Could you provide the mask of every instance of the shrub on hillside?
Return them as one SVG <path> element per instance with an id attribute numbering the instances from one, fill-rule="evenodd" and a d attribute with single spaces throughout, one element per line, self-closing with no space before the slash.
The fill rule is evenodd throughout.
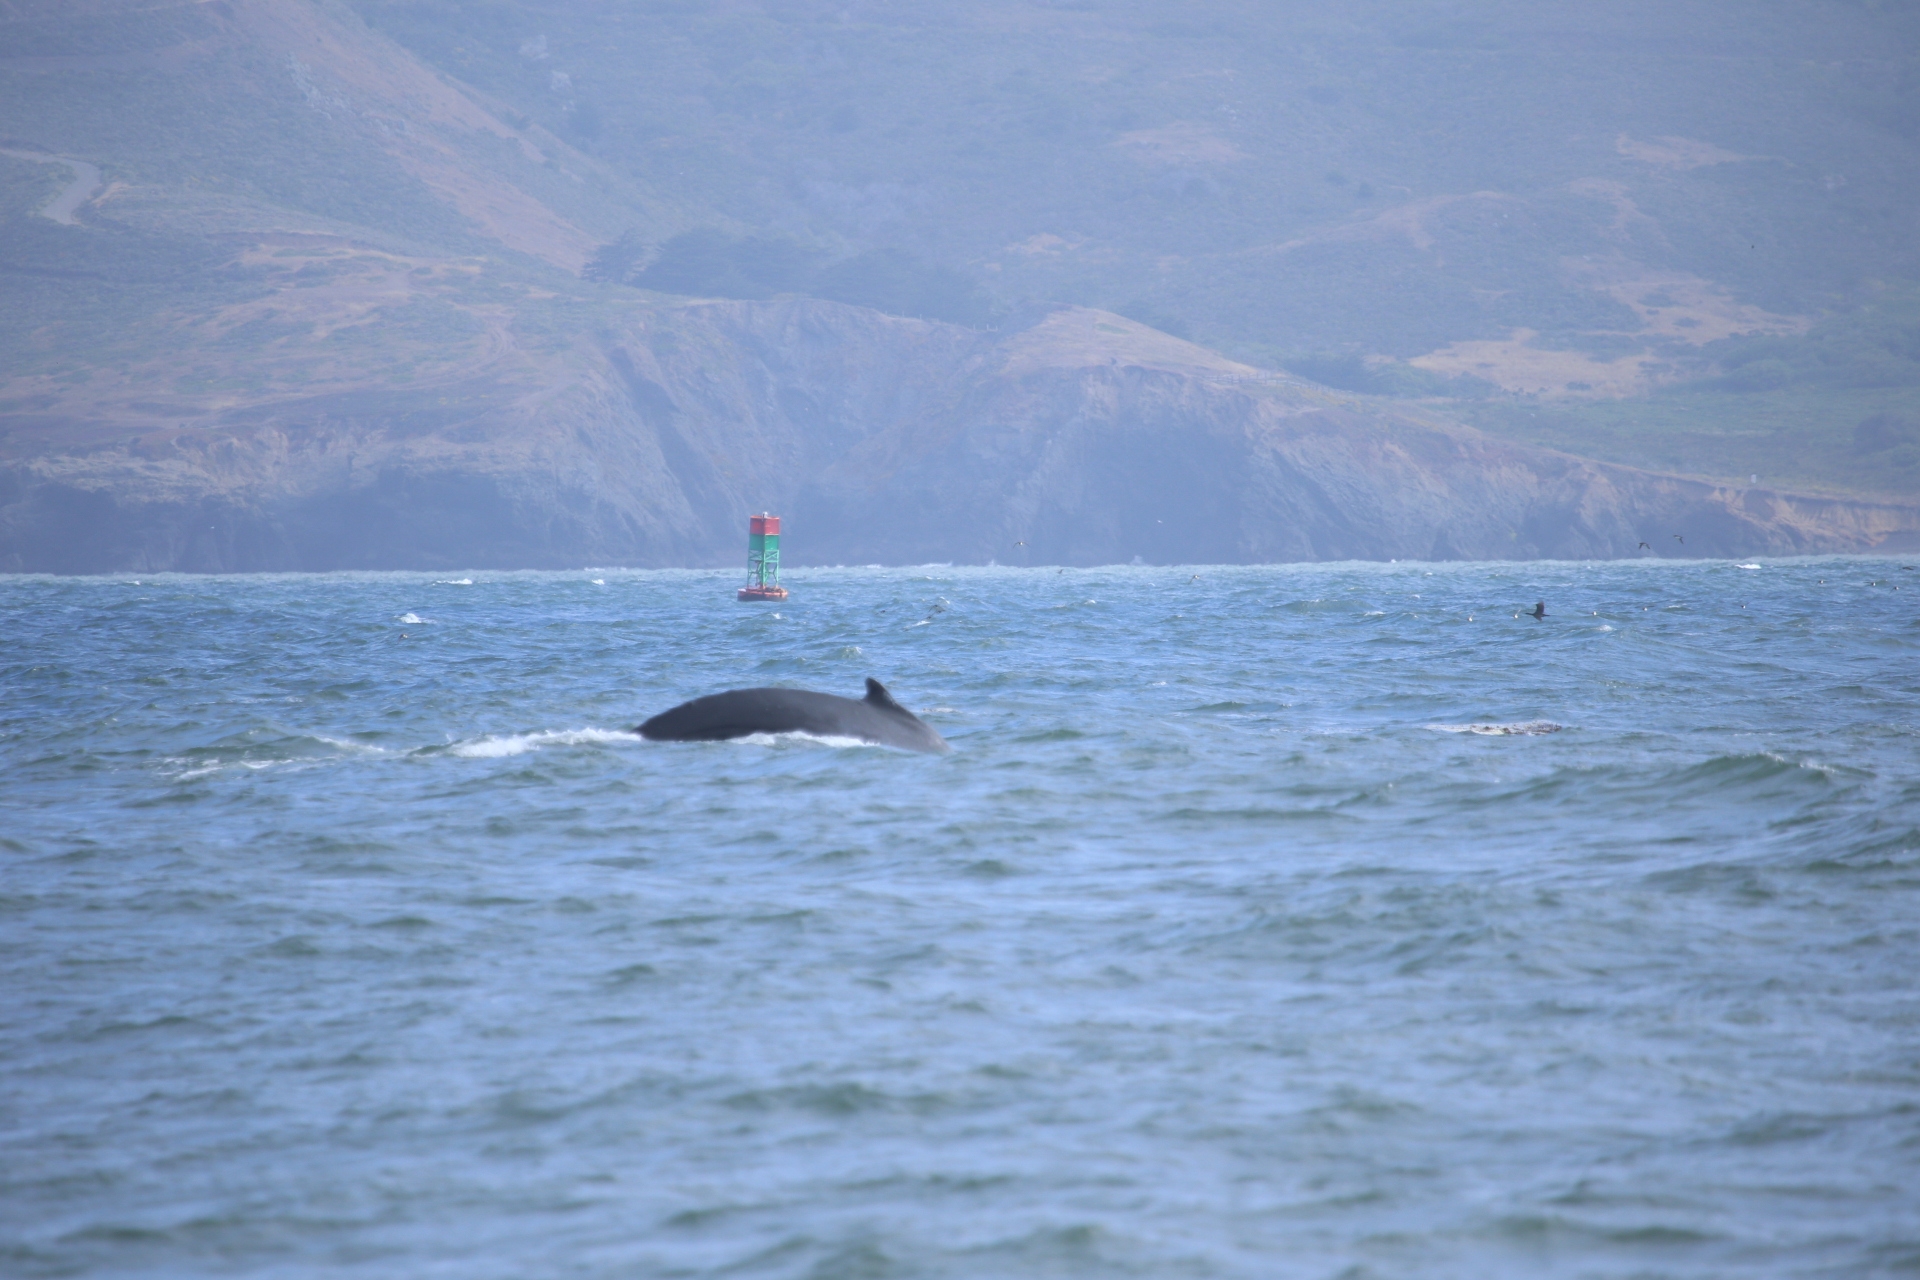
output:
<path id="1" fill-rule="evenodd" d="M 678 294 L 763 300 L 779 293 L 804 292 L 817 271 L 820 255 L 786 238 L 753 236 L 739 237 L 710 227 L 682 233 L 663 243 L 659 256 L 631 280 L 640 287 Z"/>
<path id="2" fill-rule="evenodd" d="M 1865 454 L 1879 453 L 1904 446 L 1920 445 L 1920 420 L 1900 414 L 1882 412 L 1868 417 L 1859 423 L 1854 430 L 1854 448 L 1856 453 Z"/>
<path id="3" fill-rule="evenodd" d="M 824 269 L 808 291 L 816 296 L 868 307 L 891 313 L 983 327 L 991 320 L 991 303 L 964 275 L 950 268 L 929 264 L 896 250 L 882 249 L 864 253 Z"/>
<path id="4" fill-rule="evenodd" d="M 1920 385 L 1920 290 L 1909 287 L 1890 290 L 1857 310 L 1823 320 L 1803 335 L 1738 336 L 1707 345 L 1702 351 L 1725 371 L 1713 383 L 1728 390 L 1757 391 L 1797 385 L 1854 388 Z"/>

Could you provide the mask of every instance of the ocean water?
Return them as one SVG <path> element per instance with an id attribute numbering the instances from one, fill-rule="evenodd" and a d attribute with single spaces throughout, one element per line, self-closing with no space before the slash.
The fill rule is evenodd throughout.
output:
<path id="1" fill-rule="evenodd" d="M 1896 560 L 1786 562 L 794 571 L 784 606 L 736 604 L 731 574 L 634 571 L 0 580 L 0 1272 L 9 1276 L 728 1277 L 1638 1277 L 1911 1275 L 1920 1268 L 1920 575 Z M 794 739 L 657 745 L 631 735 L 641 718 L 703 692 L 775 682 L 855 695 L 872 674 L 950 739 L 948 758 Z"/>

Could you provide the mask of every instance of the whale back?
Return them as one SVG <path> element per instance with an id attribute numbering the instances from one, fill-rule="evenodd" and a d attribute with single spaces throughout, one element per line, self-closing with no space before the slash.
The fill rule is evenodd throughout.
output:
<path id="1" fill-rule="evenodd" d="M 930 754 L 945 754 L 952 749 L 938 733 L 896 701 L 882 683 L 868 677 L 865 699 L 856 700 L 814 691 L 771 687 L 733 690 L 697 698 L 652 717 L 637 728 L 640 736 L 657 741 L 710 741 L 734 739 L 755 734 L 804 733 L 820 737 L 841 737 Z"/>

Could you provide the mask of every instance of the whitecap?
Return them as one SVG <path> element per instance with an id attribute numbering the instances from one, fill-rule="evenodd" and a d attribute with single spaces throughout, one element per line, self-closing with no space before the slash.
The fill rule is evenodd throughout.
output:
<path id="1" fill-rule="evenodd" d="M 492 736 L 472 741 L 453 744 L 449 749 L 450 754 L 464 758 L 490 759 L 518 755 L 549 745 L 571 745 L 625 743 L 639 740 L 637 735 L 630 732 L 595 729 L 557 730 L 523 734 Z"/>
<path id="2" fill-rule="evenodd" d="M 780 733 L 755 733 L 732 739 L 725 740 L 733 743 L 757 746 L 776 746 L 786 742 L 803 741 L 834 748 L 868 747 L 878 745 L 862 739 L 837 735 L 818 735 L 800 731 Z"/>
<path id="3" fill-rule="evenodd" d="M 403 624 L 414 625 L 419 625 L 424 623 L 424 619 L 410 611 L 399 616 L 398 621 Z"/>
<path id="4" fill-rule="evenodd" d="M 458 585 L 463 586 L 474 585 L 473 580 L 469 578 L 465 578 L 457 580 L 436 580 L 435 585 Z"/>
<path id="5" fill-rule="evenodd" d="M 1736 564 L 1737 568 L 1745 570 L 1759 570 L 1762 566 L 1756 563 Z"/>
<path id="6" fill-rule="evenodd" d="M 1376 610 L 1364 612 L 1361 616 L 1366 617 L 1370 617 L 1385 616 L 1385 611 Z"/>
<path id="7" fill-rule="evenodd" d="M 590 580 L 592 585 L 598 585 L 602 586 L 606 585 L 605 579 L 595 578 L 597 579 Z"/>
<path id="8" fill-rule="evenodd" d="M 1552 721 L 1537 721 L 1502 723 L 1431 724 L 1424 726 L 1431 731 L 1489 736 L 1538 735 L 1554 733 L 1565 727 Z"/>
<path id="9" fill-rule="evenodd" d="M 339 749 L 363 752 L 374 754 L 388 754 L 387 749 L 374 745 L 355 742 L 350 740 L 337 739 L 315 733 L 316 740 Z"/>

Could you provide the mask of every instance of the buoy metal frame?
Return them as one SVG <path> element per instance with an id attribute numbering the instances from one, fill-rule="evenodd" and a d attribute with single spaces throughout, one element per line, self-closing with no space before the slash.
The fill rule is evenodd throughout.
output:
<path id="1" fill-rule="evenodd" d="M 737 599 L 741 601 L 780 601 L 788 598 L 788 592 L 779 583 L 780 550 L 779 546 L 780 518 L 763 512 L 749 517 L 748 584 L 738 590 Z"/>

